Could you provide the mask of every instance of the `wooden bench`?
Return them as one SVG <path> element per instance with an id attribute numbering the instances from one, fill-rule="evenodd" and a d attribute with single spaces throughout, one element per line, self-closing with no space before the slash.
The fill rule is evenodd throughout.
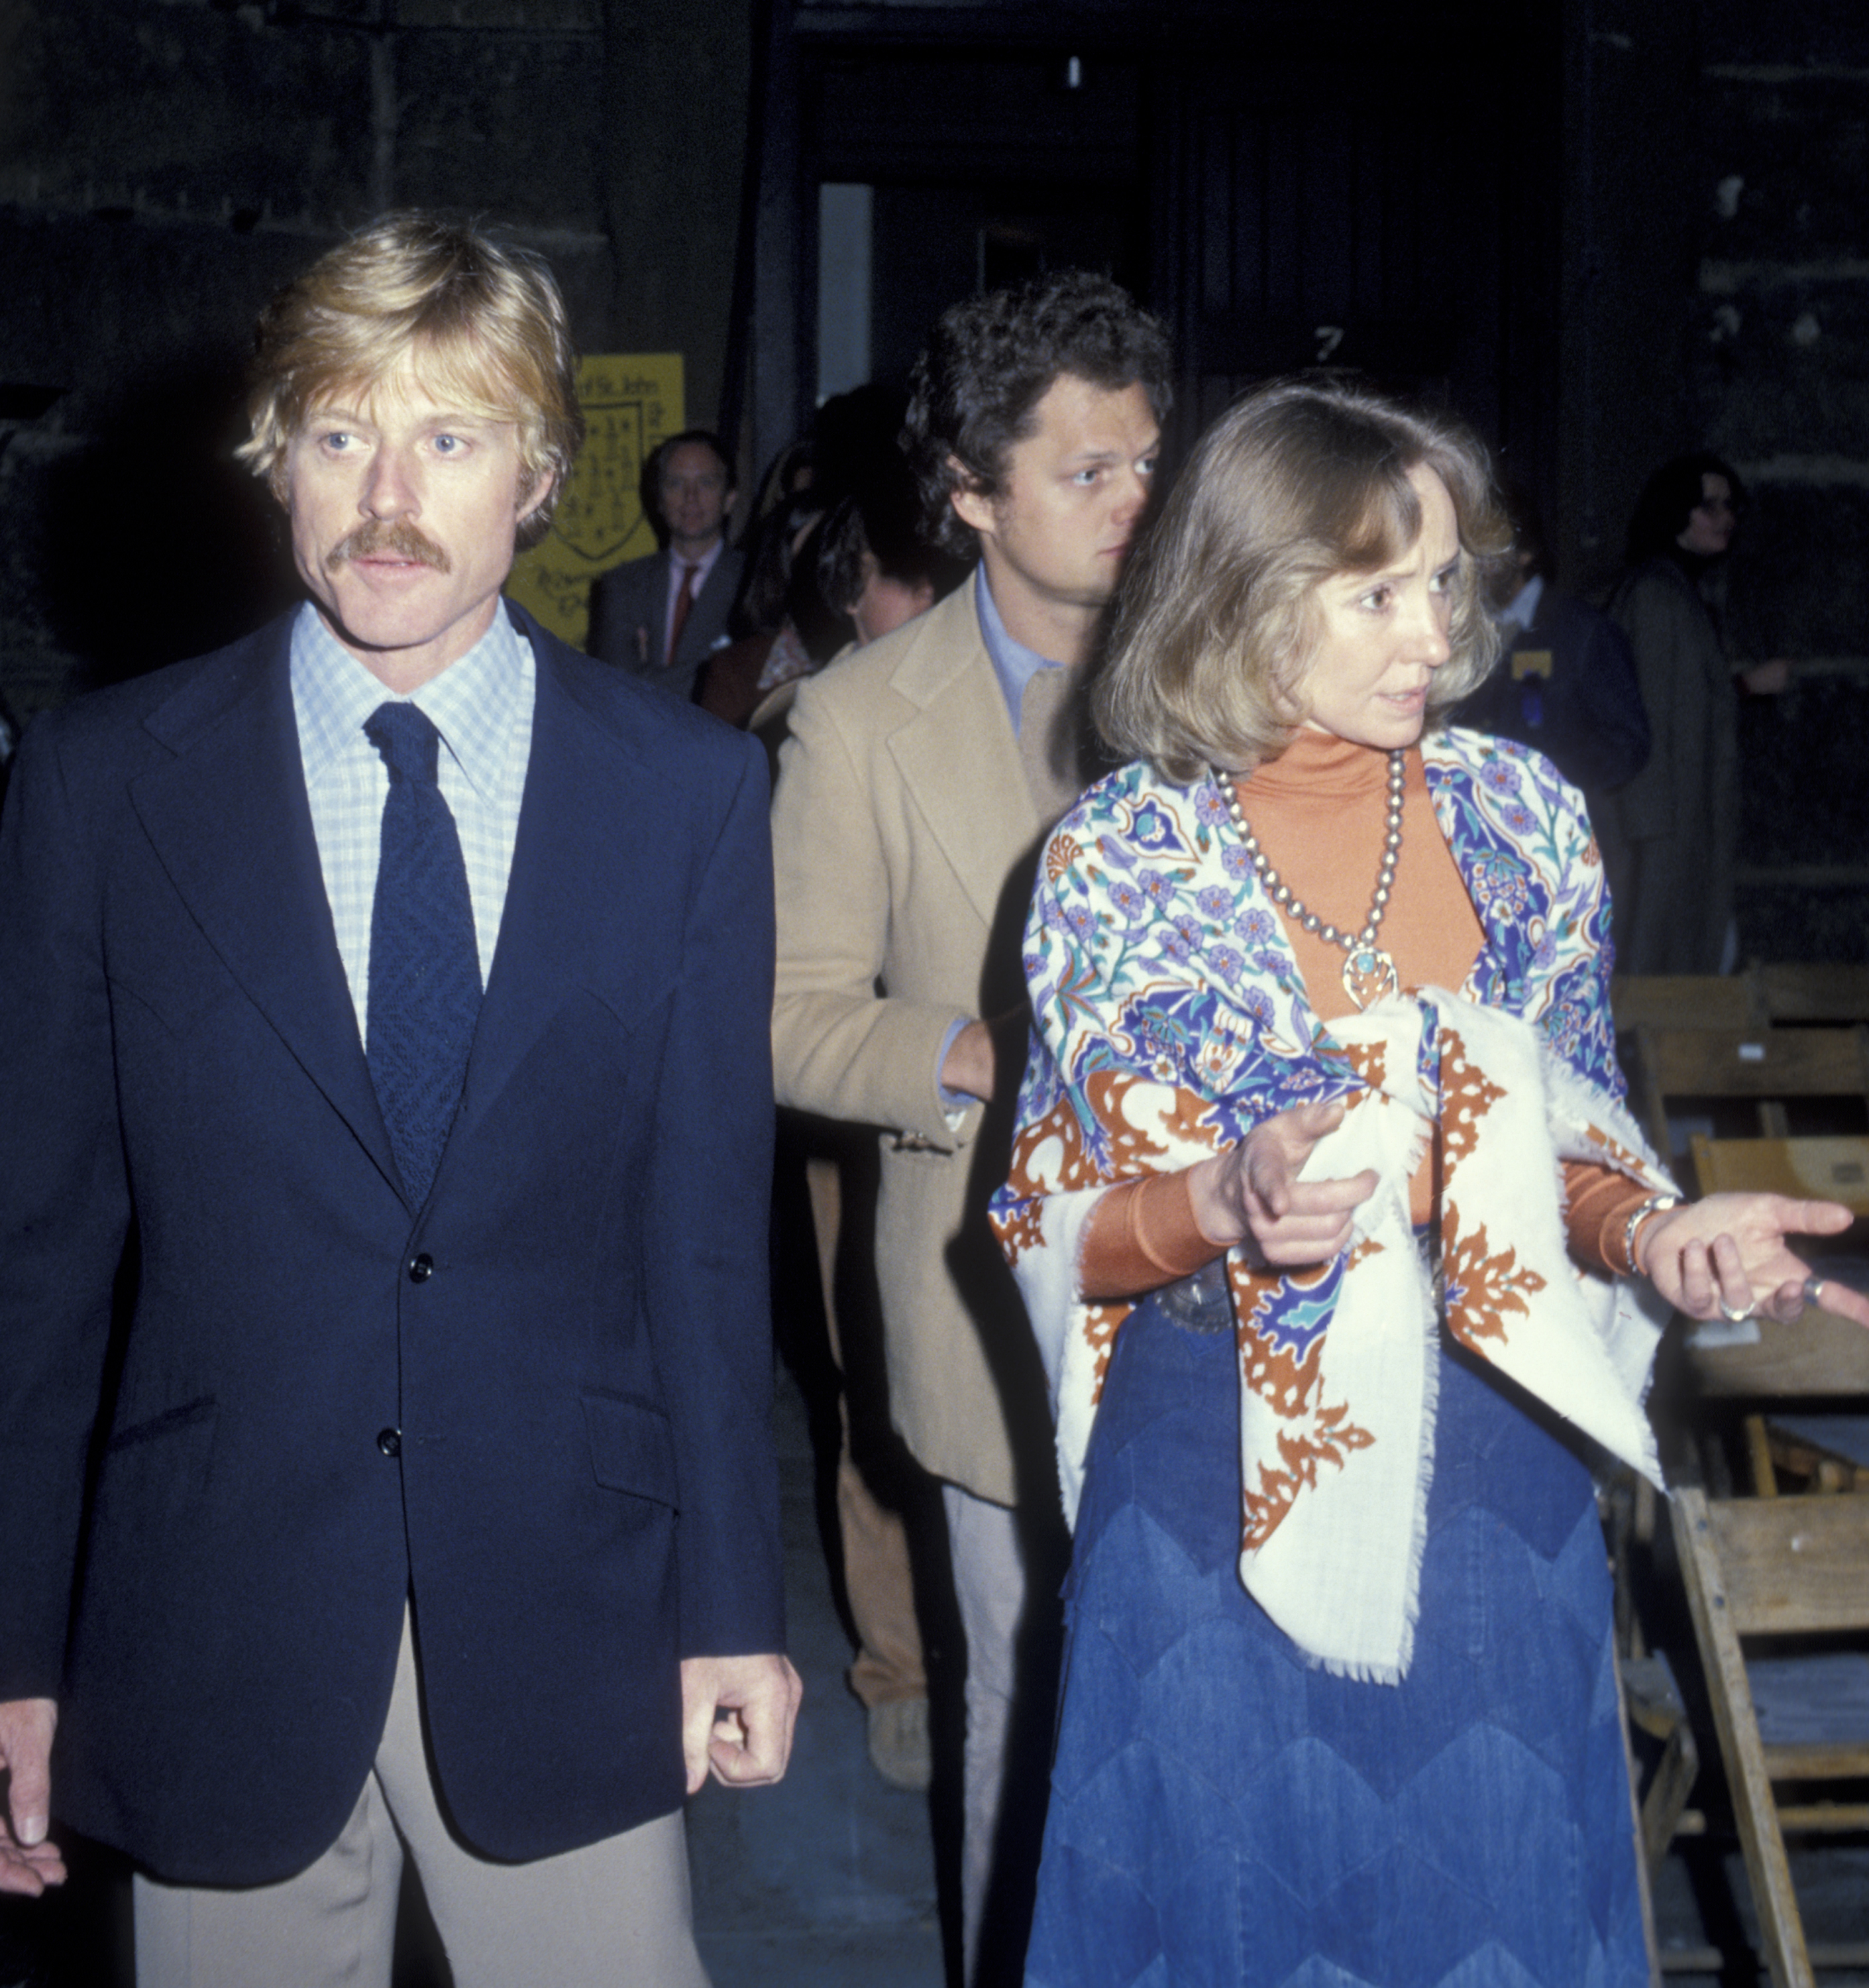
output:
<path id="1" fill-rule="evenodd" d="M 1637 1070 L 1644 1118 L 1660 1153 L 1671 1157 L 1673 1145 L 1668 1114 L 1668 1100 L 1681 1098 L 1744 1100 L 1755 1104 L 1760 1134 L 1780 1139 L 1790 1133 L 1783 1101 L 1788 1098 L 1854 1097 L 1869 1108 L 1869 1026 L 1851 1026 L 1732 1029 L 1639 1026 L 1636 1031 Z"/>
<path id="2" fill-rule="evenodd" d="M 1611 1007 L 1618 1031 L 1630 1031 L 1643 1026 L 1741 1030 L 1775 1024 L 1850 1023 L 1869 1021 L 1869 965 L 1789 962 L 1756 965 L 1732 975 L 1614 975 L 1611 983 Z"/>

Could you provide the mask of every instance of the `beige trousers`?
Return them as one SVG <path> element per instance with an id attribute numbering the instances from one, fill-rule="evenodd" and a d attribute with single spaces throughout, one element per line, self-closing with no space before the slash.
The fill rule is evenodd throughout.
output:
<path id="1" fill-rule="evenodd" d="M 684 1820 L 679 1811 L 579 1851 L 519 1865 L 489 1862 L 453 1837 L 438 1810 L 425 1759 L 412 1638 L 407 1614 L 385 1731 L 370 1773 L 339 1840 L 304 1872 L 275 1885 L 221 1890 L 166 1885 L 139 1875 L 134 1884 L 137 1988 L 389 1988 L 398 1888 L 405 1850 L 413 1857 L 458 1988 L 509 1988 L 526 1981 L 585 1988 L 708 1988 L 693 1939 Z"/>
<path id="2" fill-rule="evenodd" d="M 848 1675 L 853 1693 L 867 1709 L 894 1701 L 926 1697 L 928 1690 L 905 1529 L 901 1515 L 882 1505 L 867 1484 L 852 1453 L 848 1389 L 839 1395 L 841 1439 L 836 1476 L 836 1499 L 847 1592 L 860 1647 Z M 839 1162 L 833 1158 L 813 1155 L 806 1161 L 806 1175 L 817 1245 L 825 1316 L 833 1359 L 841 1377 L 845 1366 L 834 1298 L 843 1206 Z"/>
<path id="3" fill-rule="evenodd" d="M 996 1889 L 1029 1892 L 1029 1873 L 1000 1871 L 1010 1849 L 999 1840 L 1018 1683 L 1018 1645 L 1029 1586 L 1015 1513 L 945 1482 L 942 1489 L 955 1594 L 965 1638 L 967 1657 L 962 1880 L 963 1980 L 967 1988 L 1004 1979 L 996 1953 L 982 1972 L 982 1948 L 989 1904 Z M 1022 1957 L 1030 1906 L 1019 1909 L 1015 1944 Z"/>

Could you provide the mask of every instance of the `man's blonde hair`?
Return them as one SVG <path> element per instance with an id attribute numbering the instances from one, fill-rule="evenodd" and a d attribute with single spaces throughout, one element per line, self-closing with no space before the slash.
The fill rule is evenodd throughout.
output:
<path id="1" fill-rule="evenodd" d="M 1433 674 L 1430 711 L 1455 703 L 1482 681 L 1497 655 L 1498 637 L 1485 609 L 1482 581 L 1510 543 L 1482 445 L 1456 420 L 1394 401 L 1354 382 L 1300 377 L 1273 382 L 1246 395 L 1208 431 L 1134 562 L 1124 588 L 1108 664 L 1093 695 L 1098 729 L 1120 756 L 1145 759 L 1170 779 L 1189 782 L 1208 766 L 1245 771 L 1282 752 L 1305 714 L 1304 687 L 1320 629 L 1316 589 L 1333 574 L 1377 571 L 1404 555 L 1421 530 L 1421 506 L 1408 475 L 1422 466 L 1438 474 L 1452 499 L 1463 555 L 1453 593 L 1449 660 Z"/>
<path id="2" fill-rule="evenodd" d="M 272 298 L 259 316 L 248 408 L 252 436 L 236 452 L 284 500 L 286 451 L 316 407 L 340 394 L 369 395 L 410 363 L 428 392 L 482 418 L 515 423 L 526 490 L 552 478 L 546 499 L 521 522 L 518 543 L 529 546 L 543 536 L 585 432 L 576 394 L 575 357 L 562 299 L 550 272 L 539 259 L 422 213 L 385 215 L 320 259 Z"/>

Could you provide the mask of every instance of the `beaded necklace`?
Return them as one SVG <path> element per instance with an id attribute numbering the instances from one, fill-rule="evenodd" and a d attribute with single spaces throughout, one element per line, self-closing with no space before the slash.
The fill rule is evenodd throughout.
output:
<path id="1" fill-rule="evenodd" d="M 1385 831 L 1379 873 L 1368 915 L 1360 931 L 1353 935 L 1340 930 L 1307 909 L 1272 867 L 1245 817 L 1236 777 L 1230 773 L 1220 775 L 1229 814 L 1259 881 L 1276 904 L 1310 933 L 1343 948 L 1347 955 L 1342 973 L 1344 989 L 1359 1010 L 1400 989 L 1399 975 L 1392 956 L 1375 943 L 1391 897 L 1402 838 L 1403 801 L 1406 752 L 1395 749 L 1388 754 Z"/>

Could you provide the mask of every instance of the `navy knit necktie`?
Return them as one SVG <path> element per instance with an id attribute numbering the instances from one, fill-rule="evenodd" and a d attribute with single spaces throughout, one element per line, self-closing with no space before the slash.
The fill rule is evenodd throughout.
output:
<path id="1" fill-rule="evenodd" d="M 474 918 L 456 824 L 436 782 L 439 735 L 431 721 L 413 704 L 391 701 L 377 708 L 363 728 L 387 763 L 389 774 L 372 921 L 369 971 L 367 1058 L 404 1185 L 418 1207 L 428 1199 L 461 1095 L 482 994 Z"/>

